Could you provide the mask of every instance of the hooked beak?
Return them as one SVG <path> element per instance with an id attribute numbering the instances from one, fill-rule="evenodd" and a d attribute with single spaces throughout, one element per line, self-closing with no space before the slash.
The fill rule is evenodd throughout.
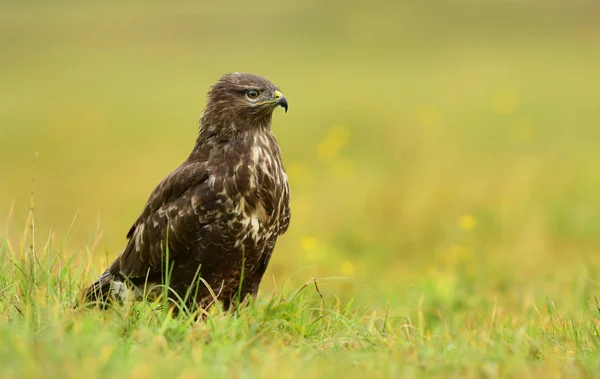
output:
<path id="1" fill-rule="evenodd" d="M 275 104 L 284 108 L 286 113 L 287 113 L 288 108 L 288 104 L 287 100 L 280 91 L 276 90 L 274 93 L 274 96 Z"/>

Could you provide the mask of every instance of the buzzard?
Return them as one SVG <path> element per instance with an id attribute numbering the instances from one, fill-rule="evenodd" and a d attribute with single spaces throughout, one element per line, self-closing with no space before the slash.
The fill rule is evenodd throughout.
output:
<path id="1" fill-rule="evenodd" d="M 278 236 L 286 232 L 290 221 L 289 188 L 278 145 L 271 129 L 272 112 L 277 107 L 283 107 L 287 113 L 288 102 L 275 85 L 263 77 L 246 73 L 231 73 L 225 75 L 209 88 L 206 106 L 200 120 L 200 130 L 194 147 L 187 160 L 159 183 L 150 196 L 143 210 L 127 234 L 128 241 L 123 251 L 101 276 L 83 293 L 87 303 L 105 304 L 112 301 L 138 300 L 144 295 L 155 297 L 168 285 L 170 299 L 184 299 L 191 306 L 207 307 L 217 298 L 227 310 L 239 298 L 243 299 L 249 295 L 256 296 L 260 282 L 271 258 Z"/>

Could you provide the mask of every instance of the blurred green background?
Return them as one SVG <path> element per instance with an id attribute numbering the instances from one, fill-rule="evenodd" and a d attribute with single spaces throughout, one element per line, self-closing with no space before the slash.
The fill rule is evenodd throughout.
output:
<path id="1" fill-rule="evenodd" d="M 503 281 L 510 280 L 517 290 L 514 302 L 525 302 L 531 284 L 558 295 L 572 278 L 561 278 L 561 271 L 589 273 L 597 265 L 600 236 L 600 127 L 600 6 L 598 2 L 568 1 L 291 1 L 254 1 L 238 2 L 133 2 L 3 1 L 0 10 L 0 224 L 16 247 L 26 222 L 33 177 L 35 181 L 35 218 L 40 245 L 50 237 L 58 248 L 77 214 L 65 246 L 86 261 L 89 248 L 98 264 L 117 255 L 125 244 L 125 235 L 155 185 L 186 158 L 193 145 L 207 89 L 225 72 L 244 71 L 266 76 L 280 86 L 290 102 L 290 113 L 275 112 L 274 127 L 291 181 L 293 218 L 289 232 L 280 240 L 262 288 L 268 292 L 287 278 L 302 284 L 312 276 L 355 277 L 372 290 L 349 282 L 341 286 L 341 293 L 383 299 L 409 294 L 412 283 L 424 282 L 452 300 L 454 289 L 503 291 Z M 527 285 L 532 277 L 549 279 Z M 473 285 L 457 285 L 471 279 Z"/>

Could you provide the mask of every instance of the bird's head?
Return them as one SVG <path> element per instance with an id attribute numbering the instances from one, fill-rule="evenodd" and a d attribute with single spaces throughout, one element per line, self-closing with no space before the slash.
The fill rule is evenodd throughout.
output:
<path id="1" fill-rule="evenodd" d="M 201 120 L 201 127 L 223 128 L 228 129 L 233 125 L 238 129 L 247 129 L 265 127 L 269 127 L 273 110 L 278 107 L 283 107 L 287 113 L 288 105 L 287 100 L 275 85 L 263 77 L 252 74 L 234 72 L 225 75 L 208 90 L 206 107 Z"/>

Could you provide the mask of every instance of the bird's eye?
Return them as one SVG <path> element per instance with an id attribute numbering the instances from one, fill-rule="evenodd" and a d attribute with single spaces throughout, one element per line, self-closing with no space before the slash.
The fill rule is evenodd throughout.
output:
<path id="1" fill-rule="evenodd" d="M 259 91 L 255 90 L 248 90 L 247 93 L 248 98 L 253 99 L 254 99 L 258 98 L 259 94 Z"/>

